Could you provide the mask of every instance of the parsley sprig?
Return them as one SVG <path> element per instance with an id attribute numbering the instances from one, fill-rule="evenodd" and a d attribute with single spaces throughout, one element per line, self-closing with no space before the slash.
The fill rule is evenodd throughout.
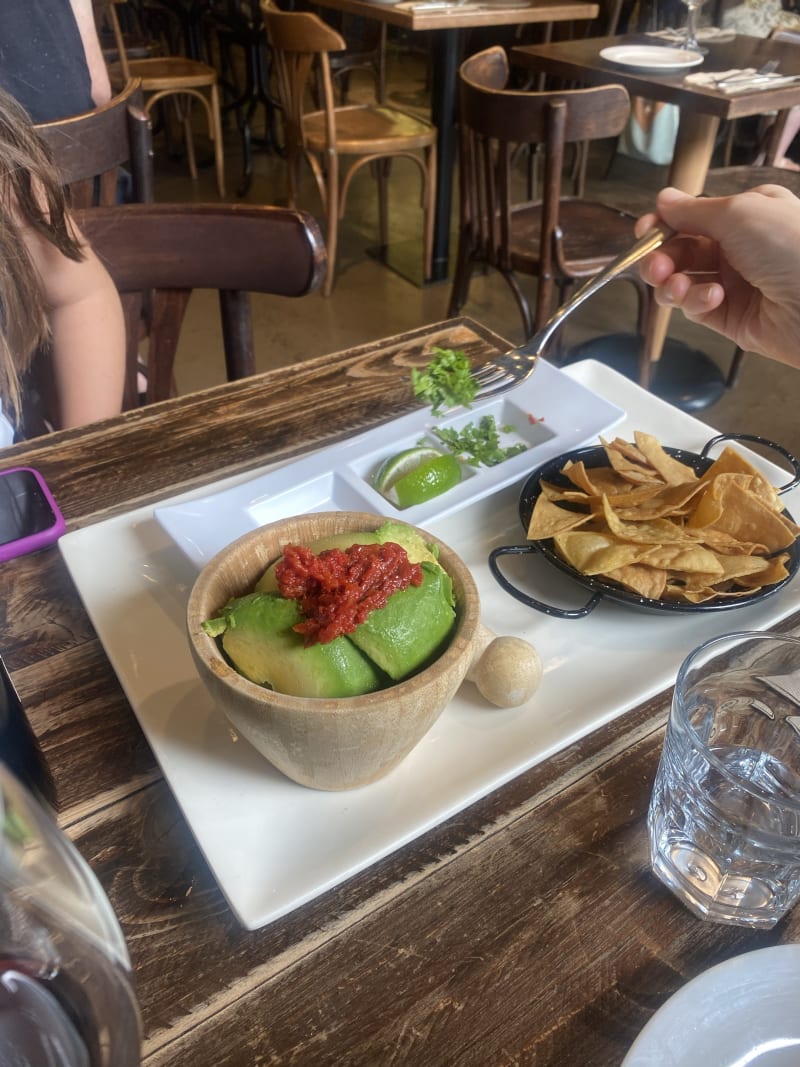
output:
<path id="1" fill-rule="evenodd" d="M 433 358 L 423 370 L 412 368 L 411 377 L 415 396 L 420 400 L 431 405 L 433 415 L 440 415 L 444 408 L 461 405 L 470 407 L 479 387 L 471 373 L 472 369 L 468 359 L 462 351 L 433 347 Z"/>
<path id="2" fill-rule="evenodd" d="M 493 466 L 527 450 L 527 446 L 523 442 L 505 447 L 500 444 L 500 432 L 508 433 L 514 430 L 513 426 L 505 425 L 498 429 L 495 417 L 490 414 L 482 416 L 477 423 L 471 422 L 465 425 L 460 431 L 452 428 L 441 427 L 433 428 L 433 434 L 446 445 L 448 449 L 472 466 Z"/>

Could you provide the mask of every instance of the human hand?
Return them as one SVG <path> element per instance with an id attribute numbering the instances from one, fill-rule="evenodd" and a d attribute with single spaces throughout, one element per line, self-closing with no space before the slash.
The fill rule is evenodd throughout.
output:
<path id="1" fill-rule="evenodd" d="M 687 317 L 731 339 L 744 350 L 756 352 L 800 367 L 800 347 L 796 341 L 800 333 L 800 200 L 782 186 L 765 185 L 735 196 L 720 198 L 696 198 L 670 188 L 659 192 L 654 213 L 643 216 L 636 224 L 636 235 L 641 236 L 661 219 L 677 231 L 677 235 L 641 262 L 642 279 L 654 286 L 656 302 L 663 306 L 680 308 Z"/>

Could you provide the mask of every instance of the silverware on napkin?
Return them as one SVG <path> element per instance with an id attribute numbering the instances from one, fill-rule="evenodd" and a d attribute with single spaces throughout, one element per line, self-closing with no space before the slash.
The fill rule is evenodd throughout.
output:
<path id="1" fill-rule="evenodd" d="M 685 75 L 684 83 L 715 89 L 728 95 L 756 90 L 776 88 L 800 81 L 800 75 L 791 75 L 781 74 L 776 71 L 757 70 L 753 68 L 746 68 L 717 72 L 701 72 Z"/>

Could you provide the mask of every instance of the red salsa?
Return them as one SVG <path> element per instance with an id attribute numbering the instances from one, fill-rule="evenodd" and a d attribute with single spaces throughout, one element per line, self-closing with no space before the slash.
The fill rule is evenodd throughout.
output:
<path id="1" fill-rule="evenodd" d="M 423 580 L 421 565 L 410 563 L 405 549 L 395 542 L 369 544 L 356 544 L 345 550 L 327 549 L 316 555 L 305 546 L 287 545 L 275 572 L 281 596 L 298 601 L 305 619 L 292 628 L 303 635 L 305 646 L 329 642 L 342 635 L 352 633 L 373 610 L 383 607 L 392 594 L 411 585 L 420 586 Z"/>

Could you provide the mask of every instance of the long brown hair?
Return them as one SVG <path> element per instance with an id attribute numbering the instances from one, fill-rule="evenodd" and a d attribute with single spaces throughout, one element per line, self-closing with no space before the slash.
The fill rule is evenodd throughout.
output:
<path id="1" fill-rule="evenodd" d="M 21 413 L 20 376 L 26 371 L 37 348 L 48 343 L 50 332 L 43 283 L 23 240 L 22 229 L 26 226 L 36 231 L 69 258 L 77 261 L 83 258 L 81 246 L 71 230 L 65 198 L 56 168 L 45 145 L 38 138 L 26 110 L 12 97 L 0 88 L 0 396 L 6 409 L 12 417 Z"/>

